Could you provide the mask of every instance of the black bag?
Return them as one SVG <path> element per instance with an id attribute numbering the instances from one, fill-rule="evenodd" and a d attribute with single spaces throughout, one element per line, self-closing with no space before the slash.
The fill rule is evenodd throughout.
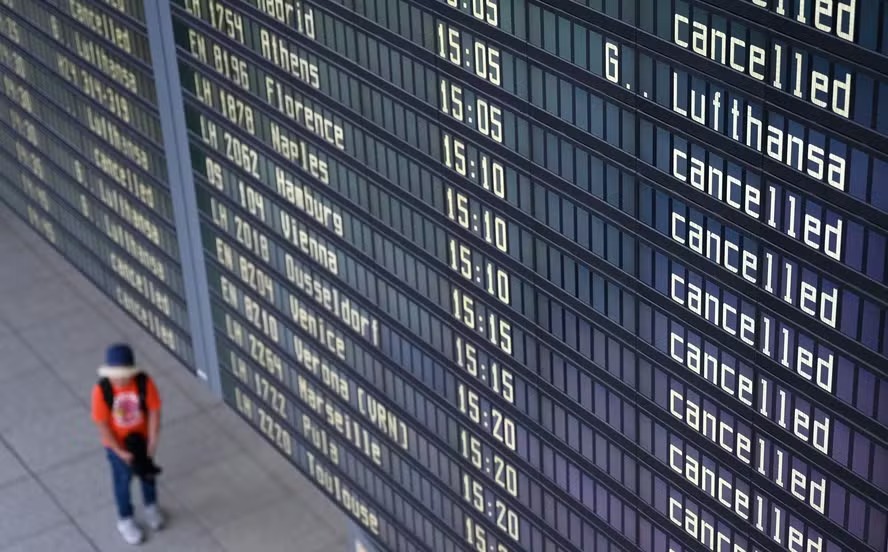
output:
<path id="1" fill-rule="evenodd" d="M 133 455 L 133 459 L 130 465 L 134 475 L 142 479 L 150 480 L 162 472 L 161 468 L 154 463 L 152 458 L 148 456 L 147 445 L 146 439 L 140 434 L 136 433 L 130 433 L 124 439 L 124 448 Z"/>

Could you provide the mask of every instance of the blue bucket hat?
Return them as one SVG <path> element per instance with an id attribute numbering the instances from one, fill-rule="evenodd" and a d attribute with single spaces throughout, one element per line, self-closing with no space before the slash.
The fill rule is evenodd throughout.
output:
<path id="1" fill-rule="evenodd" d="M 134 354 L 130 346 L 125 344 L 113 344 L 107 348 L 106 354 L 105 363 L 99 367 L 98 372 L 99 376 L 111 378 L 125 378 L 134 376 L 140 371 L 135 367 Z"/>

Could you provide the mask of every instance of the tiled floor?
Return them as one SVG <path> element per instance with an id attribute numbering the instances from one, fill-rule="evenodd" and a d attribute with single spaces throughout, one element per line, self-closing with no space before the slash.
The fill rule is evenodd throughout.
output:
<path id="1" fill-rule="evenodd" d="M 137 344 L 137 359 L 153 373 L 165 403 L 158 462 L 164 469 L 160 486 L 161 502 L 171 518 L 165 531 L 150 535 L 142 550 L 212 552 L 319 552 L 348 550 L 347 520 L 330 502 L 180 365 L 51 248 L 0 204 L 0 552 L 80 552 L 129 550 L 116 532 L 109 470 L 88 412 L 88 399 L 106 344 L 121 339 Z M 133 484 L 134 502 L 140 510 L 138 486 Z"/>

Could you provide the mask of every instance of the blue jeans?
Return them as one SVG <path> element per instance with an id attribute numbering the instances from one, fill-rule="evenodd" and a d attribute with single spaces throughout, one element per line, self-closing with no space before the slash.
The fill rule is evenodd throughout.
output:
<path id="1" fill-rule="evenodd" d="M 118 513 L 120 519 L 132 517 L 133 513 L 133 507 L 131 501 L 130 487 L 133 474 L 130 466 L 112 450 L 106 448 L 107 456 L 111 466 L 113 486 Z M 140 478 L 144 504 L 148 506 L 156 504 L 157 500 L 156 480 L 147 481 Z"/>

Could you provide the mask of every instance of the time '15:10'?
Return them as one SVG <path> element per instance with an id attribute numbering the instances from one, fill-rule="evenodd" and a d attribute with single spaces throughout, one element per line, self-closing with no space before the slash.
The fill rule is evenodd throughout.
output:
<path id="1" fill-rule="evenodd" d="M 509 276 L 504 270 L 475 252 L 467 245 L 453 238 L 448 238 L 448 254 L 451 269 L 468 281 L 473 281 L 480 286 L 490 295 L 496 298 L 505 305 L 509 305 L 511 297 Z"/>
<path id="2" fill-rule="evenodd" d="M 491 192 L 500 199 L 506 199 L 506 172 L 504 166 L 499 162 L 491 158 L 487 155 L 468 146 L 462 140 L 444 132 L 442 136 L 443 154 L 443 161 L 446 167 L 454 171 L 461 176 L 466 177 L 478 184 L 485 190 Z"/>
<path id="3" fill-rule="evenodd" d="M 493 245 L 501 252 L 508 253 L 508 239 L 507 224 L 504 218 L 500 216 L 482 204 L 478 204 L 477 208 L 472 209 L 468 196 L 447 186 L 445 193 L 446 199 L 446 213 L 448 218 L 456 223 L 461 227 L 481 237 L 489 244 Z"/>

